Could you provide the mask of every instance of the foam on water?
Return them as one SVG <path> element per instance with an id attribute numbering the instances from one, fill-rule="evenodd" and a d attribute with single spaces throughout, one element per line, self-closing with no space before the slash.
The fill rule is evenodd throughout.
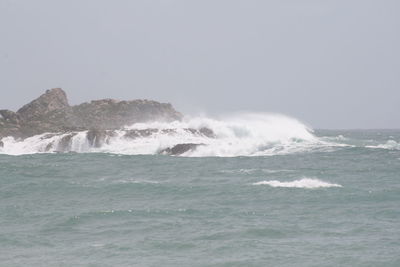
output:
<path id="1" fill-rule="evenodd" d="M 295 188 L 302 188 L 311 189 L 320 188 L 337 187 L 341 187 L 343 186 L 339 184 L 335 184 L 319 180 L 320 179 L 310 178 L 301 178 L 303 179 L 287 182 L 283 182 L 276 180 L 262 181 L 254 183 L 252 184 L 255 185 L 268 185 L 272 187 L 276 187 Z"/>
<path id="2" fill-rule="evenodd" d="M 237 173 L 251 174 L 253 173 L 260 172 L 270 174 L 284 172 L 292 172 L 295 170 L 281 169 L 234 169 L 232 170 L 222 170 L 219 172 L 224 173 L 228 173 L 232 174 Z"/>
<path id="3" fill-rule="evenodd" d="M 373 148 L 393 150 L 400 150 L 400 143 L 393 140 L 388 140 L 386 143 L 373 146 L 365 146 L 368 148 Z"/>
<path id="4" fill-rule="evenodd" d="M 215 119 L 204 117 L 187 118 L 182 121 L 177 121 L 170 123 L 159 122 L 143 123 L 137 123 L 116 131 L 113 136 L 108 137 L 107 141 L 99 147 L 91 147 L 86 137 L 87 131 L 78 132 L 73 137 L 70 145 L 67 150 L 73 152 L 101 152 L 132 155 L 139 154 L 156 154 L 164 149 L 172 147 L 178 144 L 193 143 L 202 145 L 183 154 L 183 156 L 201 157 L 208 156 L 220 156 L 224 157 L 243 156 L 261 156 L 294 153 L 320 149 L 329 149 L 339 144 L 325 141 L 315 136 L 312 130 L 297 120 L 283 115 L 258 113 L 249 113 L 231 116 L 222 119 Z M 17 140 L 12 137 L 3 138 L 4 147 L 0 149 L 0 153 L 15 155 L 50 152 L 56 152 L 62 138 L 69 134 L 62 133 L 49 137 L 46 133 L 21 140 Z M 134 130 L 152 129 L 158 130 L 150 135 L 136 138 L 124 138 L 126 131 Z M 194 134 L 186 130 L 202 128 L 212 129 L 216 138 L 211 138 L 202 134 Z M 162 130 L 174 130 L 173 133 Z"/>
<path id="5" fill-rule="evenodd" d="M 160 182 L 158 181 L 146 180 L 142 180 L 126 179 L 122 179 L 111 182 L 114 184 L 160 184 Z"/>

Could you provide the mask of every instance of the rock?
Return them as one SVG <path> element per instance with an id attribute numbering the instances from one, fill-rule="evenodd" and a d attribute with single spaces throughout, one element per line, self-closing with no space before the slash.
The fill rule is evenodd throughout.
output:
<path id="1" fill-rule="evenodd" d="M 168 148 L 164 149 L 159 152 L 160 154 L 175 155 L 180 155 L 184 153 L 195 149 L 199 146 L 205 145 L 203 144 L 197 144 L 191 143 L 187 143 L 185 144 L 178 144 L 172 147 L 173 148 Z"/>
<path id="2" fill-rule="evenodd" d="M 143 137 L 147 137 L 157 133 L 172 135 L 177 133 L 177 129 L 160 129 L 162 130 L 151 128 L 147 128 L 149 129 L 138 129 L 126 130 L 124 137 L 132 139 Z M 183 130 L 194 135 L 199 135 L 204 136 L 210 138 L 215 138 L 215 134 L 214 133 L 211 129 L 207 128 L 196 129 L 190 128 L 185 128 Z"/>
<path id="3" fill-rule="evenodd" d="M 53 148 L 54 142 L 50 142 L 50 144 L 49 142 L 45 148 L 45 151 L 43 152 L 48 152 L 49 151 Z"/>
<path id="4" fill-rule="evenodd" d="M 36 118 L 39 118 L 53 111 L 66 109 L 70 107 L 69 106 L 66 94 L 61 88 L 53 88 L 55 89 L 48 90 L 42 95 L 40 97 L 25 105 L 17 111 L 18 115 L 19 115 L 25 120 Z"/>
<path id="5" fill-rule="evenodd" d="M 159 130 L 158 129 L 150 128 L 148 129 L 139 129 L 127 130 L 125 134 L 124 135 L 125 138 L 128 138 L 133 139 L 143 137 L 147 137 L 155 133 L 159 132 Z"/>
<path id="6" fill-rule="evenodd" d="M 51 138 L 55 136 L 57 136 L 57 134 L 55 133 L 50 133 L 46 134 L 40 137 L 41 140 L 43 140 Z"/>
<path id="7" fill-rule="evenodd" d="M 69 151 L 71 147 L 72 139 L 77 133 L 73 133 L 66 135 L 62 137 L 57 146 L 56 152 L 62 152 Z"/>
<path id="8" fill-rule="evenodd" d="M 88 131 L 86 137 L 91 147 L 97 147 L 95 148 L 101 147 L 104 143 L 108 143 L 108 139 L 113 136 L 115 136 L 115 135 L 114 131 L 107 130 L 103 130 L 93 129 Z"/>
<path id="9" fill-rule="evenodd" d="M 199 132 L 203 135 L 210 138 L 216 138 L 216 136 L 214 132 L 210 129 L 205 127 L 203 127 L 199 129 Z"/>
<path id="10" fill-rule="evenodd" d="M 4 147 L 4 144 L 1 140 L 0 143 L 0 148 Z"/>
<path id="11" fill-rule="evenodd" d="M 168 122 L 182 119 L 182 114 L 178 112 L 168 103 L 160 103 L 155 101 L 143 100 L 121 101 L 110 99 L 97 100 L 75 106 L 70 106 L 65 92 L 59 88 L 48 90 L 38 98 L 25 105 L 16 112 L 5 110 L 0 110 L 0 136 L 10 136 L 25 138 L 35 135 L 47 132 L 63 132 L 93 130 L 115 130 L 135 123 L 159 120 Z M 88 137 L 97 136 L 96 140 L 104 138 L 99 132 L 91 132 Z M 100 141 L 95 141 L 92 145 L 97 146 Z"/>
<path id="12" fill-rule="evenodd" d="M 211 129 L 203 127 L 198 130 L 197 129 L 189 128 L 183 129 L 186 131 L 191 133 L 192 134 L 197 135 L 201 135 L 210 138 L 214 138 L 216 137 L 214 133 Z"/>
<path id="13" fill-rule="evenodd" d="M 109 129 L 117 129 L 127 125 L 131 125 L 135 123 L 160 120 L 170 122 L 168 121 L 181 120 L 182 116 L 180 113 L 173 109 L 172 105 L 146 100 L 120 101 L 109 99 L 105 99 L 103 100 L 96 100 L 73 107 L 73 125 L 86 128 Z"/>
<path id="14" fill-rule="evenodd" d="M 20 118 L 18 114 L 12 111 L 8 110 L 0 110 L 0 119 L 4 120 L 6 122 L 11 123 L 18 124 L 20 120 Z"/>

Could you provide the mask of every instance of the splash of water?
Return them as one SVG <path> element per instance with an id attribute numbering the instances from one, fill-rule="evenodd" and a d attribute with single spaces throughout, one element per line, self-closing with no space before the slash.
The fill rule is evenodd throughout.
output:
<path id="1" fill-rule="evenodd" d="M 314 135 L 312 130 L 297 120 L 283 115 L 258 113 L 248 113 L 219 119 L 215 119 L 204 117 L 186 118 L 182 121 L 176 121 L 171 123 L 155 122 L 134 124 L 119 130 L 112 131 L 103 141 L 100 145 L 94 145 L 95 141 L 88 140 L 88 131 L 39 135 L 21 140 L 17 140 L 12 137 L 7 137 L 2 139 L 4 146 L 0 149 L 0 153 L 16 155 L 25 154 L 64 151 L 62 152 L 101 152 L 121 154 L 155 154 L 179 144 L 200 144 L 196 148 L 190 149 L 181 155 L 186 156 L 202 157 L 207 156 L 221 156 L 225 157 L 240 156 L 257 156 L 283 154 L 299 152 L 310 150 L 329 144 L 321 140 Z M 131 131 L 143 131 L 148 133 L 129 137 L 127 133 Z M 202 129 L 210 130 L 211 134 L 203 134 Z"/>

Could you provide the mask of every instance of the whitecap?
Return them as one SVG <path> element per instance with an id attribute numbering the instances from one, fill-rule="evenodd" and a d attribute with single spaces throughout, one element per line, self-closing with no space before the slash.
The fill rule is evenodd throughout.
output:
<path id="1" fill-rule="evenodd" d="M 319 188 L 338 187 L 342 187 L 342 185 L 338 184 L 331 183 L 319 180 L 320 179 L 310 178 L 301 178 L 303 179 L 286 182 L 282 182 L 277 180 L 262 181 L 254 183 L 252 184 L 255 185 L 268 185 L 272 187 L 276 187 L 295 188 L 301 188 L 312 189 Z"/>
<path id="2" fill-rule="evenodd" d="M 231 174 L 238 173 L 251 174 L 259 172 L 271 174 L 283 172 L 294 172 L 294 170 L 284 169 L 268 169 L 262 168 L 264 169 L 259 169 L 253 168 L 255 169 L 237 169 L 225 170 L 221 170 L 218 172 Z"/>
<path id="3" fill-rule="evenodd" d="M 393 150 L 400 150 L 400 142 L 397 142 L 393 140 L 388 140 L 386 143 L 373 146 L 365 146 L 368 148 L 373 148 Z"/>
<path id="4" fill-rule="evenodd" d="M 157 184 L 161 183 L 159 181 L 145 180 L 141 180 L 125 179 L 122 179 L 111 182 L 114 184 Z"/>

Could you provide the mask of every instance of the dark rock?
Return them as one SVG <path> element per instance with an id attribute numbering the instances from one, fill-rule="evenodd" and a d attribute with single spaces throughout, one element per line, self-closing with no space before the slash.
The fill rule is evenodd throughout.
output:
<path id="1" fill-rule="evenodd" d="M 191 128 L 186 128 L 185 131 L 190 132 L 192 134 L 196 135 L 200 135 L 211 138 L 215 138 L 216 137 L 214 133 L 211 129 L 203 127 L 204 128 L 200 128 L 199 130 Z"/>
<path id="2" fill-rule="evenodd" d="M 195 149 L 199 146 L 205 145 L 203 144 L 197 144 L 191 143 L 187 143 L 185 144 L 178 144 L 172 147 L 173 148 L 168 148 L 164 149 L 159 152 L 160 154 L 175 155 L 180 155 L 186 152 L 191 151 Z"/>
<path id="3" fill-rule="evenodd" d="M 203 135 L 210 138 L 216 138 L 216 136 L 212 130 L 208 128 L 204 127 L 203 127 L 199 129 L 199 132 Z"/>
<path id="4" fill-rule="evenodd" d="M 50 134 L 46 134 L 40 137 L 41 140 L 43 140 L 51 138 L 57 135 L 56 133 L 48 133 Z"/>
<path id="5" fill-rule="evenodd" d="M 147 129 L 138 129 L 126 130 L 126 132 L 124 135 L 124 137 L 133 139 L 143 137 L 147 137 L 157 133 L 172 135 L 177 133 L 177 129 L 164 129 L 160 130 L 158 129 L 151 128 Z M 189 128 L 185 128 L 184 131 L 188 132 L 194 135 L 200 135 L 205 136 L 211 138 L 215 138 L 215 135 L 211 129 L 206 128 L 202 128 L 198 130 L 197 129 Z"/>
<path id="6" fill-rule="evenodd" d="M 56 151 L 61 152 L 69 151 L 71 147 L 72 139 L 77 133 L 72 133 L 67 135 L 66 135 L 62 137 L 57 146 L 57 147 Z"/>
<path id="7" fill-rule="evenodd" d="M 51 142 L 50 144 L 49 142 L 45 148 L 45 151 L 43 152 L 48 152 L 49 151 L 53 148 L 54 142 Z"/>
<path id="8" fill-rule="evenodd" d="M 129 138 L 133 139 L 142 137 L 146 137 L 150 136 L 155 133 L 159 132 L 159 130 L 157 129 L 150 128 L 148 129 L 140 129 L 127 130 L 125 134 L 124 135 L 125 138 Z"/>
<path id="9" fill-rule="evenodd" d="M 20 118 L 18 114 L 12 111 L 8 110 L 0 110 L 0 119 L 4 120 L 6 122 L 11 123 L 18 124 L 20 120 Z"/>
<path id="10" fill-rule="evenodd" d="M 91 147 L 96 147 L 96 148 L 100 147 L 105 143 L 107 143 L 109 138 L 115 135 L 116 134 L 112 131 L 103 130 L 93 129 L 88 131 L 86 136 L 89 143 Z"/>
<path id="11" fill-rule="evenodd" d="M 0 142 L 0 146 L 1 148 L 4 147 L 4 144 L 1 140 Z"/>

